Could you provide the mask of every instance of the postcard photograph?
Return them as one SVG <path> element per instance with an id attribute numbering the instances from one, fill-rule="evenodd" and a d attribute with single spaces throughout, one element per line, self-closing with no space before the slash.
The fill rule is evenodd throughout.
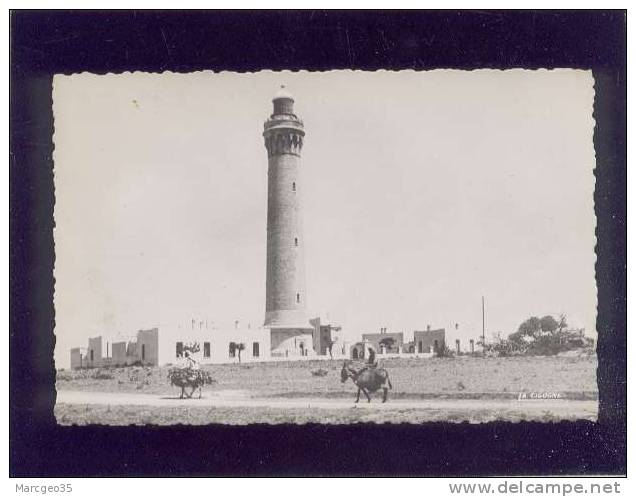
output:
<path id="1" fill-rule="evenodd" d="M 596 420 L 598 414 L 594 190 L 594 77 L 586 70 L 481 70 L 396 71 L 124 73 L 55 75 L 53 80 L 55 221 L 55 313 L 56 421 L 61 425 L 130 425 L 294 423 L 393 423 Z"/>

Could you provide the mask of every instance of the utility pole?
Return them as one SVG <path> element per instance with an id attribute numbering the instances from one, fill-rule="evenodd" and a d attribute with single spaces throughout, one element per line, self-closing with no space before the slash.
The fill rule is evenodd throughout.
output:
<path id="1" fill-rule="evenodd" d="M 482 347 L 485 353 L 485 300 L 483 295 L 482 297 Z"/>

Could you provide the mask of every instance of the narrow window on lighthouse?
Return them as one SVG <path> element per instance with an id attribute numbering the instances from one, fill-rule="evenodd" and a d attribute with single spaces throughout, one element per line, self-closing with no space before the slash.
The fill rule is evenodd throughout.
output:
<path id="1" fill-rule="evenodd" d="M 294 241 L 296 248 L 298 245 L 298 238 L 295 238 Z"/>
<path id="2" fill-rule="evenodd" d="M 294 191 L 295 193 L 296 189 L 296 184 L 294 181 L 292 184 L 292 191 Z"/>
<path id="3" fill-rule="evenodd" d="M 296 295 L 296 300 L 298 304 L 300 301 L 300 295 L 298 292 Z"/>

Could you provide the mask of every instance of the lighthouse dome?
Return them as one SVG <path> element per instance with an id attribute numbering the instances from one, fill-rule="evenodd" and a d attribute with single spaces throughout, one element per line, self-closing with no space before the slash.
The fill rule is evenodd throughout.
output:
<path id="1" fill-rule="evenodd" d="M 281 85 L 281 86 L 274 96 L 273 101 L 284 99 L 294 101 L 294 98 L 284 85 Z"/>
<path id="2" fill-rule="evenodd" d="M 294 100 L 291 94 L 283 84 L 280 88 L 276 93 L 273 98 L 274 110 L 274 114 L 280 115 L 282 114 L 293 115 L 293 106 Z"/>

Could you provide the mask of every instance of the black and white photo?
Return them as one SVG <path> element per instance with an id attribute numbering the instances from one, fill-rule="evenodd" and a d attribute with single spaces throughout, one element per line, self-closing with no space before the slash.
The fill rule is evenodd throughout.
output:
<path id="1" fill-rule="evenodd" d="M 60 424 L 287 423 L 392 423 L 595 420 L 597 416 L 595 239 L 593 118 L 594 80 L 590 70 L 363 71 L 155 74 L 57 75 L 53 84 L 55 204 L 56 418 Z"/>

